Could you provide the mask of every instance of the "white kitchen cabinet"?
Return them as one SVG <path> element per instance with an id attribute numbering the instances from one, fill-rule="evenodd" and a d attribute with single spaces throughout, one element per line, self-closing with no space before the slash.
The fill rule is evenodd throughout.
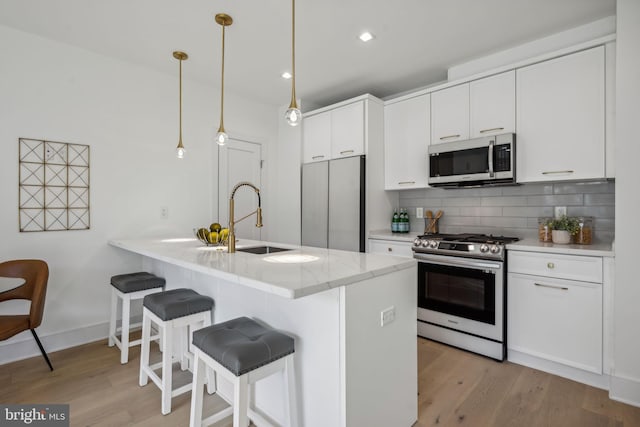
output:
<path id="1" fill-rule="evenodd" d="M 303 162 L 306 163 L 329 160 L 331 157 L 331 112 L 325 112 L 310 116 L 305 118 L 302 123 L 303 129 Z"/>
<path id="2" fill-rule="evenodd" d="M 411 242 L 403 242 L 401 241 L 389 240 L 369 239 L 369 253 L 373 253 L 390 255 L 406 257 L 411 258 L 413 257 L 412 244 Z"/>
<path id="3" fill-rule="evenodd" d="M 431 136 L 430 131 L 430 94 L 424 94 L 419 96 L 384 105 L 384 162 L 385 189 L 390 190 L 419 188 L 426 188 L 428 176 L 428 148 Z"/>
<path id="4" fill-rule="evenodd" d="M 353 102 L 348 102 L 334 108 L 326 108 L 319 112 L 312 112 L 304 116 L 303 125 L 303 163 L 314 162 L 366 154 L 365 133 L 365 100 L 359 99 Z"/>
<path id="5" fill-rule="evenodd" d="M 548 181 L 596 179 L 605 177 L 605 53 L 603 45 L 593 48 L 521 68 L 516 71 L 517 133 L 517 179 L 518 183 Z"/>
<path id="6" fill-rule="evenodd" d="M 509 359 L 513 361 L 512 352 L 599 375 L 603 373 L 603 310 L 602 257 L 563 255 L 533 252 L 509 251 L 508 256 L 509 265 L 508 286 L 507 322 Z M 587 273 L 583 272 L 581 267 L 586 267 Z"/>
<path id="7" fill-rule="evenodd" d="M 458 85 L 436 91 L 431 93 L 431 129 L 432 133 L 431 142 L 433 144 L 469 139 L 469 83 Z"/>
<path id="8" fill-rule="evenodd" d="M 352 156 L 365 154 L 365 137 L 364 130 L 365 126 L 364 105 L 364 101 L 359 101 L 348 105 L 337 108 L 331 111 L 331 154 L 332 158 L 348 157 Z"/>
<path id="9" fill-rule="evenodd" d="M 491 135 L 515 132 L 515 70 L 499 74 L 470 82 L 469 92 L 470 104 L 470 137 L 474 138 Z"/>

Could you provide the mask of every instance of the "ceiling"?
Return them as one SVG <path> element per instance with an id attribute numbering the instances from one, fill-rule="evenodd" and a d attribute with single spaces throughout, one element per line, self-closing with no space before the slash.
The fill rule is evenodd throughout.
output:
<path id="1" fill-rule="evenodd" d="M 444 80 L 448 67 L 615 14 L 615 0 L 296 0 L 296 62 L 297 94 L 303 105 L 323 106 L 364 93 L 384 97 Z M 284 105 L 289 103 L 291 82 L 279 76 L 291 67 L 291 1 L 283 0 L 1 0 L 0 5 L 0 24 L 176 75 L 178 68 L 171 51 L 182 50 L 191 56 L 183 65 L 184 77 L 217 87 L 220 81 L 221 27 L 214 22 L 214 14 L 222 12 L 230 14 L 235 22 L 226 30 L 225 89 L 228 95 L 242 94 L 258 101 L 274 105 Z M 356 37 L 364 30 L 370 30 L 376 38 L 366 44 Z"/>

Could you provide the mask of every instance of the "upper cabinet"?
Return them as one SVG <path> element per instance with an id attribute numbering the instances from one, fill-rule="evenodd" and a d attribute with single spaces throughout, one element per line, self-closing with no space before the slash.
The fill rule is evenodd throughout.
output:
<path id="1" fill-rule="evenodd" d="M 331 111 L 331 154 L 332 158 L 346 157 L 365 154 L 365 135 L 364 131 L 365 127 L 364 117 L 364 101 L 358 101 L 358 102 L 337 108 Z"/>
<path id="2" fill-rule="evenodd" d="M 521 68 L 517 70 L 517 181 L 521 183 L 545 181 L 599 179 L 605 177 L 605 53 L 603 45 L 572 54 Z"/>
<path id="3" fill-rule="evenodd" d="M 434 144 L 480 137 L 494 134 L 509 133 L 515 132 L 515 70 L 499 74 L 443 89 L 432 93 L 432 109 L 431 113 L 432 127 L 432 143 Z"/>
<path id="4" fill-rule="evenodd" d="M 365 154 L 365 100 L 359 100 L 352 103 L 317 113 L 306 114 L 303 122 L 303 162 L 306 163 Z"/>
<path id="5" fill-rule="evenodd" d="M 516 97 L 515 72 L 514 70 L 470 82 L 470 137 L 473 138 L 495 134 L 510 133 L 515 133 L 515 113 Z"/>
<path id="6" fill-rule="evenodd" d="M 430 94 L 425 94 L 415 97 L 387 104 L 384 108 L 384 161 L 385 190 L 420 188 L 427 188 L 428 168 L 428 146 L 430 142 Z"/>
<path id="7" fill-rule="evenodd" d="M 303 121 L 303 162 L 307 163 L 319 161 L 329 160 L 331 155 L 331 112 L 326 112 L 307 117 Z"/>
<path id="8" fill-rule="evenodd" d="M 431 93 L 431 126 L 432 136 L 431 140 L 433 144 L 469 139 L 469 84 L 465 83 Z"/>

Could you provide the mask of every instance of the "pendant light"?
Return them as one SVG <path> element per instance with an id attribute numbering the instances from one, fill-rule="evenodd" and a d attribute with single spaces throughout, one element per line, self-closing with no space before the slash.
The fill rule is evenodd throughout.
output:
<path id="1" fill-rule="evenodd" d="M 185 53 L 180 51 L 173 51 L 173 57 L 179 60 L 179 141 L 176 150 L 177 158 L 182 159 L 186 150 L 183 145 L 182 138 L 182 61 L 187 60 L 189 56 Z"/>
<path id="2" fill-rule="evenodd" d="M 228 140 L 228 136 L 225 131 L 223 122 L 224 104 L 224 80 L 225 46 L 225 27 L 231 25 L 233 21 L 232 17 L 223 13 L 215 14 L 215 21 L 222 26 L 222 51 L 221 74 L 221 94 L 220 117 L 220 123 L 215 139 L 216 143 L 221 146 L 224 146 Z"/>
<path id="3" fill-rule="evenodd" d="M 295 87 L 296 76 L 295 69 L 295 0 L 292 0 L 292 89 L 291 100 L 290 105 L 285 114 L 285 117 L 290 126 L 295 126 L 299 125 L 302 119 L 302 115 L 300 110 L 297 105 Z"/>

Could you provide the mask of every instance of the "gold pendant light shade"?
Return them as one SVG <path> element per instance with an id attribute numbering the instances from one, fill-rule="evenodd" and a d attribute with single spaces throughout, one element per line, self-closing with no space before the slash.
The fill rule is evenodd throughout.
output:
<path id="1" fill-rule="evenodd" d="M 185 53 L 180 51 L 173 51 L 173 57 L 179 60 L 179 140 L 178 144 L 176 148 L 176 152 L 178 159 L 182 159 L 184 156 L 186 150 L 185 149 L 182 140 L 182 61 L 187 60 L 189 56 Z"/>
<path id="2" fill-rule="evenodd" d="M 292 87 L 291 100 L 290 105 L 285 114 L 285 118 L 290 126 L 298 126 L 302 119 L 302 115 L 300 110 L 297 105 L 295 87 L 296 78 L 295 67 L 295 0 L 292 0 Z"/>
<path id="3" fill-rule="evenodd" d="M 220 146 L 224 146 L 228 140 L 228 136 L 224 128 L 224 123 L 223 119 L 224 115 L 224 86 L 225 52 L 225 27 L 232 25 L 233 21 L 232 17 L 223 13 L 215 14 L 215 20 L 222 28 L 222 55 L 221 68 L 221 92 L 220 115 L 220 123 L 215 138 L 215 142 Z"/>

